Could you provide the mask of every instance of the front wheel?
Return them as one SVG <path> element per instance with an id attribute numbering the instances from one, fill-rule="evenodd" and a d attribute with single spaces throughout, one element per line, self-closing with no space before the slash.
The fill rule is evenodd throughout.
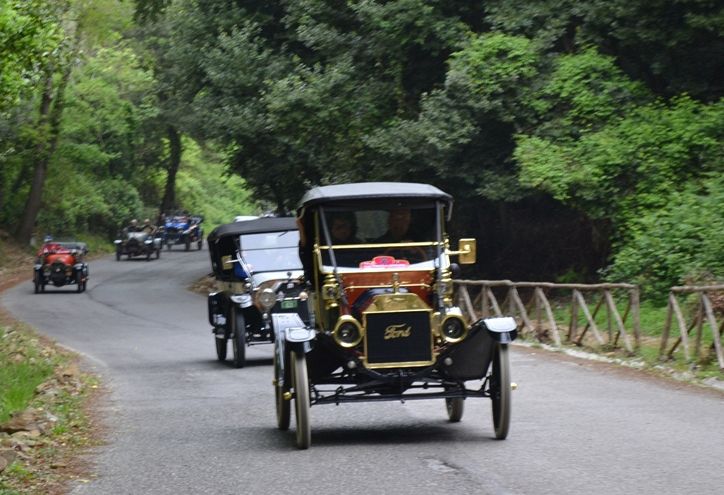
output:
<path id="1" fill-rule="evenodd" d="M 37 294 L 41 291 L 41 287 L 40 278 L 38 274 L 36 272 L 36 276 L 34 278 L 34 293 Z"/>
<path id="2" fill-rule="evenodd" d="M 191 245 L 191 241 L 189 237 L 187 236 L 185 239 L 185 250 L 188 251 L 190 250 Z"/>
<path id="3" fill-rule="evenodd" d="M 76 274 L 76 278 L 77 290 L 78 293 L 82 293 L 84 290 L 84 286 L 82 274 L 79 270 Z"/>
<path id="4" fill-rule="evenodd" d="M 292 380 L 294 388 L 296 427 L 296 446 L 300 449 L 308 449 L 311 442 L 311 430 L 309 417 L 310 401 L 308 377 L 305 354 L 303 352 L 291 351 L 292 373 Z"/>
<path id="5" fill-rule="evenodd" d="M 232 307 L 230 313 L 230 320 L 233 349 L 233 366 L 236 368 L 242 368 L 245 364 L 246 336 L 246 331 L 245 320 L 242 312 L 235 307 Z"/>
<path id="6" fill-rule="evenodd" d="M 159 259 L 161 255 L 161 249 L 160 247 L 156 249 L 156 259 Z"/>
<path id="7" fill-rule="evenodd" d="M 197 245 L 198 250 L 201 250 L 203 246 L 203 239 L 199 239 Z"/>
<path id="8" fill-rule="evenodd" d="M 217 358 L 221 362 L 225 361 L 227 353 L 227 345 L 228 341 L 225 337 L 221 338 L 215 335 L 215 342 Z"/>
<path id="9" fill-rule="evenodd" d="M 492 365 L 492 371 L 490 379 L 490 388 L 492 403 L 492 410 L 494 429 L 496 438 L 501 440 L 506 438 L 509 432 L 511 412 L 511 384 L 510 371 L 509 352 L 507 344 L 496 344 L 493 354 Z"/>
<path id="10" fill-rule="evenodd" d="M 278 430 L 287 431 L 290 425 L 291 407 L 291 402 L 284 399 L 285 388 L 283 384 L 283 373 L 279 362 L 277 352 L 274 352 L 274 381 L 276 405 L 277 424 Z"/>
<path id="11" fill-rule="evenodd" d="M 120 261 L 121 259 L 121 252 L 122 251 L 118 250 L 116 252 L 116 261 Z"/>
<path id="12" fill-rule="evenodd" d="M 464 399 L 460 398 L 446 398 L 445 400 L 448 417 L 450 422 L 460 422 L 462 418 L 464 410 Z"/>

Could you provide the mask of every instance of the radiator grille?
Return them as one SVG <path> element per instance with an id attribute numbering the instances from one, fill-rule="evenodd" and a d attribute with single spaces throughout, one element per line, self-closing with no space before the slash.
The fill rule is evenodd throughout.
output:
<path id="1" fill-rule="evenodd" d="M 433 360 L 431 327 L 429 310 L 415 310 L 409 311 L 375 312 L 365 313 L 365 325 L 366 329 L 365 346 L 366 365 L 371 368 L 421 366 L 432 364 Z"/>

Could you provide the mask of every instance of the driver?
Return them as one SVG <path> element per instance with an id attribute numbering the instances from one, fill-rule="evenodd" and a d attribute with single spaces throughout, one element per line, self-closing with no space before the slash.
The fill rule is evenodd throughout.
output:
<path id="1" fill-rule="evenodd" d="M 139 228 L 137 219 L 132 219 L 127 229 L 128 232 L 138 232 L 142 229 Z"/>
<path id="2" fill-rule="evenodd" d="M 387 219 L 388 227 L 387 231 L 380 237 L 373 242 L 380 243 L 390 243 L 413 242 L 409 232 L 411 221 L 411 210 L 408 208 L 395 208 L 390 211 Z"/>

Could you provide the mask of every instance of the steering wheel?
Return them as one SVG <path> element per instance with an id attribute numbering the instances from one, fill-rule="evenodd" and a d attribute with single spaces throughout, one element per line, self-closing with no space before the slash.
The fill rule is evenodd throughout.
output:
<path id="1" fill-rule="evenodd" d="M 391 248 L 387 248 L 383 254 L 386 256 L 391 256 L 397 259 L 404 259 L 412 263 L 422 262 L 428 260 L 428 255 L 422 247 L 416 246 L 412 247 Z"/>

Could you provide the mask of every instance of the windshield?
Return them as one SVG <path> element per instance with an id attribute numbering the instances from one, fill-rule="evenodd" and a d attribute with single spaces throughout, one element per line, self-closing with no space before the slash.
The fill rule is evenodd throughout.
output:
<path id="1" fill-rule="evenodd" d="M 436 226 L 436 212 L 434 206 L 413 206 L 398 202 L 364 209 L 349 210 L 329 208 L 324 211 L 327 230 L 329 237 L 325 236 L 323 227 L 320 241 L 323 265 L 332 265 L 329 246 L 333 249 L 337 266 L 342 267 L 368 269 L 403 268 L 413 265 L 423 264 L 428 266 L 415 266 L 420 269 L 432 268 L 434 260 L 438 252 L 437 245 L 439 232 Z"/>
<path id="2" fill-rule="evenodd" d="M 241 255 L 250 270 L 255 273 L 270 271 L 278 271 L 301 270 L 301 264 L 298 253 L 299 232 L 295 230 L 278 232 L 240 235 Z"/>

